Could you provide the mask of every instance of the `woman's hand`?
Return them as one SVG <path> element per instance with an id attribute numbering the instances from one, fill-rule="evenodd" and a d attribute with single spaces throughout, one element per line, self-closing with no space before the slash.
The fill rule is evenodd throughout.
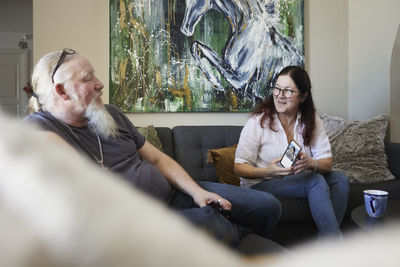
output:
<path id="1" fill-rule="evenodd" d="M 297 174 L 302 172 L 308 169 L 313 169 L 314 167 L 314 160 L 311 158 L 307 156 L 308 155 L 304 153 L 300 153 L 298 160 L 295 162 L 294 169 L 294 173 Z"/>
<path id="2" fill-rule="evenodd" d="M 294 173 L 294 168 L 292 167 L 287 167 L 289 168 L 282 167 L 279 163 L 281 159 L 282 158 L 279 158 L 272 160 L 272 162 L 266 167 L 267 171 L 267 175 L 264 176 L 283 177 Z"/>

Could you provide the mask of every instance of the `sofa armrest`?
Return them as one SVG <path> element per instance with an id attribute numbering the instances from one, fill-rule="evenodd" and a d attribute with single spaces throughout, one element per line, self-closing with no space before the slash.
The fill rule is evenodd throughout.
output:
<path id="1" fill-rule="evenodd" d="M 399 178 L 400 176 L 400 143 L 393 143 L 387 142 L 389 143 L 385 143 L 385 148 L 388 159 L 388 165 L 391 171 L 396 178 Z"/>

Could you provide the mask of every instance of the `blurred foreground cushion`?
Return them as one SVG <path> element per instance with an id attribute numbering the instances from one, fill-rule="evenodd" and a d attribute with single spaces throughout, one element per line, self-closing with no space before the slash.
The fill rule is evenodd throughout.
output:
<path id="1" fill-rule="evenodd" d="M 145 195 L 111 173 L 102 169 L 73 150 L 49 140 L 45 133 L 11 119 L 3 117 L 0 111 L 0 124 L 4 126 L 0 132 L 0 228 L 1 266 L 25 267 L 30 266 L 83 266 L 87 267 L 114 266 L 241 266 L 240 257 L 215 241 L 202 231 L 195 228 L 182 218 L 161 203 Z"/>

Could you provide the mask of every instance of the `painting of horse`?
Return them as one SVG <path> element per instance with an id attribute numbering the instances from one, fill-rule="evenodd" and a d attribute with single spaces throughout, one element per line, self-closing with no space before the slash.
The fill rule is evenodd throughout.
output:
<path id="1" fill-rule="evenodd" d="M 110 97 L 109 102 L 118 106 L 125 112 L 247 112 L 253 109 L 258 102 L 270 93 L 278 72 L 287 65 L 304 65 L 304 59 L 304 0 L 110 0 Z"/>
<path id="2" fill-rule="evenodd" d="M 181 27 L 181 32 L 187 36 L 192 36 L 197 24 L 206 13 L 212 10 L 217 11 L 229 21 L 230 33 L 223 48 L 221 56 L 206 44 L 199 41 L 194 41 L 191 47 L 191 53 L 199 67 L 216 90 L 224 91 L 225 89 L 218 78 L 204 66 L 201 59 L 205 58 L 212 66 L 218 70 L 221 74 L 236 91 L 238 95 L 249 98 L 262 97 L 257 89 L 251 87 L 257 82 L 261 81 L 264 87 L 272 87 L 277 75 L 282 68 L 289 65 L 303 65 L 303 56 L 289 38 L 282 35 L 276 28 L 276 1 L 266 0 L 193 0 L 186 0 L 186 6 L 184 18 Z"/>

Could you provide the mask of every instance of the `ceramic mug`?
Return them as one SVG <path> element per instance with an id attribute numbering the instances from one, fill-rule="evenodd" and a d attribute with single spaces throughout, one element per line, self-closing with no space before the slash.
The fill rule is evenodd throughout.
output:
<path id="1" fill-rule="evenodd" d="M 364 198 L 365 208 L 369 216 L 374 218 L 378 218 L 383 216 L 386 210 L 387 202 L 389 194 L 388 192 L 380 190 L 365 190 L 363 191 L 364 195 Z"/>

